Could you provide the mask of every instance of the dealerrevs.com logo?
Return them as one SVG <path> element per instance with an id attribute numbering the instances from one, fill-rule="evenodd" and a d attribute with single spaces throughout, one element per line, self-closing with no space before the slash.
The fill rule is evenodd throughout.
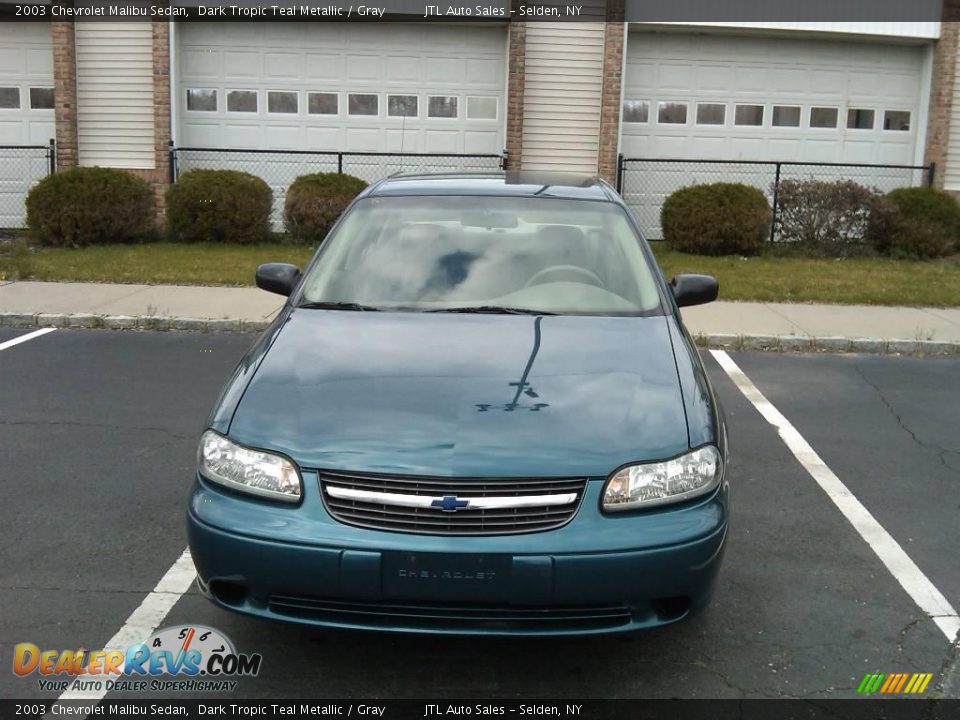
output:
<path id="1" fill-rule="evenodd" d="M 263 657 L 258 653 L 249 654 L 237 652 L 232 642 L 220 631 L 206 626 L 190 625 L 168 627 L 156 632 L 142 643 L 130 647 L 126 650 L 42 650 L 34 643 L 20 643 L 14 647 L 13 671 L 17 676 L 26 677 L 37 674 L 40 690 L 63 692 L 68 690 L 148 692 L 167 691 L 234 691 L 238 683 L 235 678 L 257 676 Z"/>
<path id="2" fill-rule="evenodd" d="M 857 689 L 857 693 L 862 695 L 881 694 L 922 694 L 926 689 L 932 678 L 932 673 L 918 673 L 903 672 L 899 673 L 869 673 L 865 675 Z"/>

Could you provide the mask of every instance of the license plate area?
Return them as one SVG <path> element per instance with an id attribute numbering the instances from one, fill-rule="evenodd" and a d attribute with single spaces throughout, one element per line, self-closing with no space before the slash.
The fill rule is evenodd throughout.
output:
<path id="1" fill-rule="evenodd" d="M 488 602 L 508 600 L 511 582 L 512 556 L 493 554 L 464 554 L 385 552 L 382 556 L 382 587 L 385 598 L 430 601 Z"/>

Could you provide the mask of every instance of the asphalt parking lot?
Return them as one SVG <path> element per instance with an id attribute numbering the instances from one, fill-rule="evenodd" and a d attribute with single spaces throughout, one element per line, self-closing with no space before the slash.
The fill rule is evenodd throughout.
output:
<path id="1" fill-rule="evenodd" d="M 210 625 L 224 631 L 242 651 L 263 653 L 260 677 L 242 680 L 236 696 L 252 698 L 308 697 L 657 698 L 850 698 L 866 672 L 932 672 L 935 679 L 927 693 L 960 698 L 957 647 L 919 607 L 708 352 L 707 368 L 727 414 L 732 446 L 733 525 L 718 590 L 710 610 L 687 623 L 641 634 L 581 639 L 442 638 L 337 632 L 266 623 L 220 611 L 191 589 L 177 600 L 160 625 Z M 186 548 L 184 512 L 199 432 L 222 383 L 254 338 L 250 335 L 58 330 L 0 351 L 0 659 L 0 696 L 54 699 L 57 693 L 39 691 L 36 677 L 18 678 L 9 670 L 14 644 L 29 641 L 43 648 L 103 648 Z M 955 608 L 960 604 L 960 434 L 960 358 L 907 358 L 859 355 L 731 353 L 733 359 Z M 0 344 L 30 332 L 3 328 Z"/>

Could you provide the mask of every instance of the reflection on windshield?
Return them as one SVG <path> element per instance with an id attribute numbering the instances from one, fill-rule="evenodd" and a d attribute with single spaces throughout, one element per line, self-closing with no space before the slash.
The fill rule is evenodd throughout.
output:
<path id="1" fill-rule="evenodd" d="M 431 310 L 499 307 L 555 313 L 641 314 L 660 308 L 655 282 L 633 231 L 619 207 L 606 203 L 539 198 L 459 197 L 370 198 L 357 204 L 328 242 L 317 265 L 305 282 L 302 303 L 348 303 L 371 307 Z"/>

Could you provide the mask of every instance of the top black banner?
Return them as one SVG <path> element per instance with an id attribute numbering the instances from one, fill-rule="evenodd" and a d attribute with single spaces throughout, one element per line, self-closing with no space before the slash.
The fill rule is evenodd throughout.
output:
<path id="1" fill-rule="evenodd" d="M 717 23 L 773 25 L 803 25 L 805 29 L 817 29 L 808 25 L 820 23 L 903 23 L 936 22 L 944 19 L 943 0 L 806 0 L 589 0 L 491 0 L 447 2 L 440 0 L 232 0 L 168 0 L 117 2 L 106 0 L 0 0 L 0 21 L 59 21 L 110 20 L 126 22 L 166 18 L 177 21 L 483 21 L 592 22 L 615 21 L 663 23 Z M 863 26 L 852 29 L 863 33 Z"/>

